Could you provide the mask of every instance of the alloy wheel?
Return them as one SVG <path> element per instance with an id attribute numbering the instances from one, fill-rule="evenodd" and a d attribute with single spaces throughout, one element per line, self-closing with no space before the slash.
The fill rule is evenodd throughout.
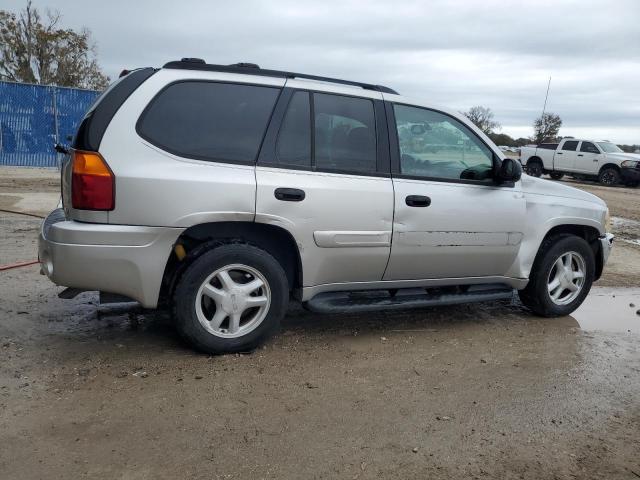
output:
<path id="1" fill-rule="evenodd" d="M 586 263 L 582 255 L 574 251 L 570 251 L 562 254 L 553 265 L 549 274 L 547 284 L 547 288 L 551 301 L 557 305 L 565 305 L 570 303 L 576 299 L 579 295 L 585 282 L 586 270 Z"/>
<path id="2" fill-rule="evenodd" d="M 531 176 L 536 177 L 540 177 L 542 174 L 542 169 L 540 165 L 536 162 L 533 162 L 533 163 L 527 166 L 527 173 Z"/>
<path id="3" fill-rule="evenodd" d="M 241 264 L 232 264 L 221 268 L 209 275 L 201 285 L 197 293 L 195 300 L 196 315 L 201 325 L 210 333 L 216 336 L 226 338 L 235 338 L 243 336 L 256 329 L 262 322 L 268 313 L 271 300 L 271 292 L 266 278 L 255 268 Z"/>
<path id="4" fill-rule="evenodd" d="M 610 171 L 606 171 L 602 174 L 601 181 L 602 183 L 606 185 L 611 185 L 615 184 L 617 179 L 615 174 L 614 172 L 609 170 Z"/>

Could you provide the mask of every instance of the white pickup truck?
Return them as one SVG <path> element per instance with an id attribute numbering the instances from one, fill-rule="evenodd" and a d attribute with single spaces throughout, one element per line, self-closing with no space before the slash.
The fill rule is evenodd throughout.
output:
<path id="1" fill-rule="evenodd" d="M 527 173 L 532 176 L 539 177 L 546 172 L 554 179 L 560 179 L 566 174 L 578 178 L 596 178 L 603 185 L 612 186 L 621 183 L 631 186 L 637 186 L 640 182 L 640 155 L 623 152 L 617 145 L 607 141 L 595 141 L 566 138 L 557 143 L 544 143 L 534 147 L 521 147 L 520 160 Z"/>

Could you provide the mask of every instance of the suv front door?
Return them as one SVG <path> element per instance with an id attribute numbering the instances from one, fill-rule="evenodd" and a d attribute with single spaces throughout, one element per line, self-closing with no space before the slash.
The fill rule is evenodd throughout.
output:
<path id="1" fill-rule="evenodd" d="M 525 200 L 519 184 L 497 185 L 493 180 L 495 155 L 473 131 L 456 118 L 433 110 L 397 104 L 387 104 L 390 126 L 395 124 L 396 130 L 390 128 L 392 168 L 395 197 L 395 211 L 391 257 L 384 276 L 385 280 L 431 279 L 500 276 L 505 275 L 514 262 L 523 237 L 525 217 Z"/>
<path id="2" fill-rule="evenodd" d="M 390 253 L 393 213 L 393 185 L 390 177 L 388 138 L 382 96 L 378 92 L 364 91 L 362 97 L 286 88 L 281 95 L 265 138 L 256 169 L 257 191 L 255 221 L 282 227 L 289 231 L 299 246 L 303 269 L 302 284 L 306 287 L 331 283 L 381 281 Z M 308 87 L 308 82 L 289 80 L 287 86 L 302 88 Z M 344 88 L 345 92 L 353 93 L 353 89 Z"/>

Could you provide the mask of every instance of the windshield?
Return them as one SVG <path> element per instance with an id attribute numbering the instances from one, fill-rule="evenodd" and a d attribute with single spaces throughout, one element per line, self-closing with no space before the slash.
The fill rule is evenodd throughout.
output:
<path id="1" fill-rule="evenodd" d="M 608 142 L 596 142 L 605 153 L 625 153 L 618 146 L 612 143 Z"/>

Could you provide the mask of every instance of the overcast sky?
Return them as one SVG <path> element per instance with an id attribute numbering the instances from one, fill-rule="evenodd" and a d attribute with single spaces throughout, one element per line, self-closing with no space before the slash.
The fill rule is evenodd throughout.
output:
<path id="1" fill-rule="evenodd" d="M 187 56 L 203 58 L 211 63 L 254 62 L 265 68 L 289 70 L 388 85 L 404 94 L 457 110 L 465 110 L 476 104 L 491 107 L 504 132 L 513 136 L 531 136 L 532 122 L 542 111 L 548 78 L 552 78 L 547 110 L 559 114 L 564 121 L 560 134 L 640 144 L 640 0 L 518 1 L 469 0 L 465 1 L 340 1 L 318 0 L 226 1 L 56 0 L 33 0 L 34 6 L 59 10 L 65 26 L 90 28 L 98 48 L 99 62 L 110 77 L 115 78 L 121 69 L 142 66 L 159 66 L 169 60 Z M 2 0 L 2 8 L 16 11 L 24 6 L 26 1 Z"/>

